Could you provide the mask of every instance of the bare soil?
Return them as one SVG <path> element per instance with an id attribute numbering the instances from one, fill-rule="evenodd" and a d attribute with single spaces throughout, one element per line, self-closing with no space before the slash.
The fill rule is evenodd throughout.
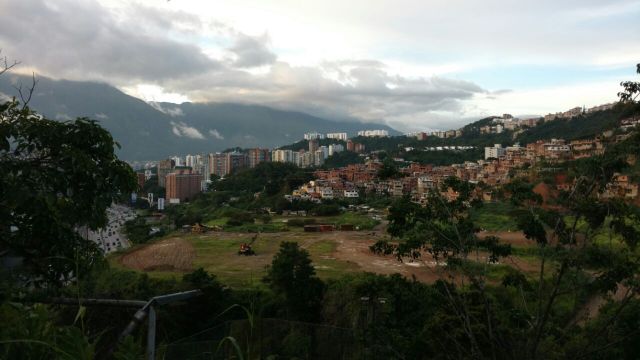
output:
<path id="1" fill-rule="evenodd" d="M 385 224 L 381 224 L 373 230 L 365 231 L 342 231 L 311 233 L 294 232 L 268 233 L 261 234 L 256 243 L 256 256 L 245 257 L 220 253 L 219 256 L 225 257 L 216 268 L 211 270 L 216 272 L 245 272 L 249 274 L 260 271 L 270 263 L 278 248 L 280 241 L 297 241 L 302 248 L 309 248 L 320 242 L 332 242 L 337 245 L 330 254 L 323 254 L 321 258 L 327 260 L 333 259 L 355 264 L 350 271 L 362 271 L 388 275 L 398 273 L 407 278 L 413 278 L 421 282 L 430 283 L 448 276 L 443 267 L 438 265 L 430 254 L 425 253 L 418 259 L 403 258 L 401 262 L 393 255 L 386 256 L 373 254 L 368 248 L 377 241 L 386 237 Z M 118 262 L 126 267 L 142 271 L 191 271 L 194 267 L 194 260 L 200 264 L 202 254 L 197 254 L 190 240 L 179 237 L 173 237 L 135 249 L 119 258 Z M 481 232 L 480 236 L 498 236 L 504 241 L 515 246 L 532 246 L 532 242 L 525 239 L 521 232 Z M 245 241 L 250 236 L 246 233 L 238 233 L 220 232 L 200 236 L 208 241 L 224 240 Z M 527 272 L 536 270 L 537 266 L 524 259 L 513 256 L 503 260 L 503 264 L 513 266 Z M 484 261 L 487 255 L 480 252 L 478 261 Z M 215 257 L 216 253 L 205 255 Z"/>
<path id="2" fill-rule="evenodd" d="M 192 270 L 192 264 L 195 257 L 196 253 L 193 247 L 187 240 L 179 238 L 171 238 L 141 247 L 119 258 L 119 263 L 129 268 L 144 271 L 188 271 Z"/>

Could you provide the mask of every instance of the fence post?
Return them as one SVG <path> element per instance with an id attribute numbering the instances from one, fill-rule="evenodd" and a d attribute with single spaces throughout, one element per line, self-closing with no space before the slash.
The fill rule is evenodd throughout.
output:
<path id="1" fill-rule="evenodd" d="M 156 324 L 156 314 L 154 306 L 150 306 L 148 316 L 148 322 L 147 345 L 147 360 L 155 360 L 155 346 Z"/>

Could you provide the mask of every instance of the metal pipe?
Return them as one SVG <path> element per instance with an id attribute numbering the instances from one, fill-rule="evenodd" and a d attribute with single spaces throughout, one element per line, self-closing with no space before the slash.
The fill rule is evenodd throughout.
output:
<path id="1" fill-rule="evenodd" d="M 129 307 L 138 308 L 143 306 L 148 302 L 139 300 L 127 300 L 105 299 L 65 298 L 58 297 L 54 298 L 41 300 L 35 302 L 44 303 L 66 305 L 84 305 L 99 306 L 122 307 Z"/>
<path id="2" fill-rule="evenodd" d="M 147 360 L 155 360 L 155 345 L 156 323 L 156 312 L 154 307 L 150 305 L 149 309 L 148 320 L 147 347 Z"/>
<path id="3" fill-rule="evenodd" d="M 118 337 L 118 343 L 125 339 L 129 335 L 143 322 L 148 314 L 147 355 L 147 359 L 152 360 L 155 358 L 155 339 L 157 315 L 154 306 L 159 306 L 183 300 L 187 300 L 203 293 L 199 290 L 191 290 L 182 292 L 157 296 L 152 298 L 148 301 L 134 300 L 99 299 L 67 298 L 57 297 L 49 299 L 39 300 L 33 302 L 67 305 L 79 305 L 102 306 L 120 307 L 139 308 L 127 326 Z M 105 356 L 111 356 L 115 348 L 111 347 Z"/>
<path id="4" fill-rule="evenodd" d="M 149 312 L 149 332 L 147 336 L 147 358 L 153 360 L 155 355 L 155 338 L 156 320 L 155 305 L 163 305 L 178 301 L 190 299 L 203 293 L 199 290 L 191 290 L 183 292 L 157 296 L 151 299 L 140 309 L 135 313 L 131 321 L 122 333 L 120 334 L 118 342 L 122 341 L 136 329 L 139 324 L 143 322 Z M 153 319 L 151 319 L 151 312 L 153 312 Z"/>

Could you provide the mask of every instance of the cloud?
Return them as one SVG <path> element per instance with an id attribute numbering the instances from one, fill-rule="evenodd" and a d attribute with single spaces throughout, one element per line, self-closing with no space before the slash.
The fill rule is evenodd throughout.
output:
<path id="1" fill-rule="evenodd" d="M 177 107 L 173 107 L 167 106 L 163 107 L 160 103 L 153 101 L 149 101 L 151 102 L 148 102 L 153 108 L 172 117 L 180 117 L 184 116 L 184 113 L 181 108 Z"/>
<path id="2" fill-rule="evenodd" d="M 197 129 L 193 127 L 188 126 L 185 122 L 171 122 L 172 127 L 172 131 L 176 136 L 181 137 L 186 137 L 194 139 L 205 139 L 202 133 Z"/>
<path id="3" fill-rule="evenodd" d="M 58 113 L 55 115 L 55 119 L 57 120 L 64 121 L 68 121 L 72 120 L 72 117 L 67 114 L 63 113 Z"/>
<path id="4" fill-rule="evenodd" d="M 220 140 L 224 140 L 224 136 L 219 132 L 215 129 L 211 129 L 210 131 L 209 129 L 209 134 L 214 138 Z"/>
<path id="5" fill-rule="evenodd" d="M 214 69 L 219 65 L 216 61 L 206 56 L 197 45 L 172 39 L 152 24 L 163 24 L 159 13 L 139 11 L 121 19 L 117 18 L 115 14 L 95 1 L 57 0 L 53 2 L 42 0 L 18 1 L 0 0 L 0 8 L 11 11 L 0 11 L 0 40 L 5 51 L 29 66 L 36 66 L 39 70 L 56 77 L 85 80 L 103 80 L 120 85 L 139 81 L 175 78 Z M 28 20 L 24 17 L 16 14 L 28 14 Z"/>
<path id="6" fill-rule="evenodd" d="M 400 7 L 389 1 L 374 2 L 328 0 L 319 4 L 311 2 L 270 2 L 267 9 L 245 0 L 230 2 L 158 2 L 154 0 L 124 2 L 101 0 L 0 0 L 0 23 L 0 43 L 5 54 L 22 62 L 24 72 L 35 71 L 51 77 L 107 82 L 135 96 L 151 101 L 202 101 L 258 103 L 289 110 L 303 111 L 334 119 L 385 121 L 401 129 L 423 127 L 448 128 L 502 106 L 514 114 L 536 112 L 536 107 L 548 98 L 541 91 L 528 101 L 534 106 L 518 101 L 519 110 L 503 99 L 515 99 L 523 90 L 509 81 L 510 76 L 502 71 L 505 66 L 551 66 L 571 68 L 576 64 L 589 64 L 589 71 L 598 72 L 602 66 L 625 65 L 632 62 L 640 52 L 640 23 L 633 18 L 640 10 L 637 0 L 613 0 L 604 5 L 599 0 L 543 0 L 515 2 L 488 0 L 479 6 L 440 0 L 427 1 L 407 0 Z M 178 136 L 204 137 L 197 129 L 187 130 L 176 121 L 173 132 Z M 183 115 L 179 108 L 157 105 L 157 109 L 177 118 Z"/>
<path id="7" fill-rule="evenodd" d="M 267 34 L 265 34 L 259 37 L 253 37 L 240 33 L 238 33 L 235 42 L 228 50 L 232 53 L 235 58 L 232 64 L 236 67 L 246 68 L 269 65 L 275 62 L 277 58 L 276 54 L 270 51 L 268 47 L 270 40 Z"/>
<path id="8" fill-rule="evenodd" d="M 103 113 L 96 113 L 95 116 L 96 119 L 100 120 L 104 120 L 109 119 L 109 116 Z"/>
<path id="9" fill-rule="evenodd" d="M 168 82 L 166 86 L 188 95 L 193 101 L 223 101 L 260 103 L 279 108 L 302 111 L 334 119 L 392 120 L 428 111 L 441 111 L 450 112 L 450 116 L 454 116 L 462 107 L 463 102 L 472 99 L 474 95 L 488 93 L 482 87 L 472 82 L 442 77 L 406 77 L 395 74 L 381 62 L 373 60 L 338 61 L 336 62 L 324 62 L 316 66 L 293 66 L 285 62 L 276 61 L 266 73 L 256 75 L 241 71 L 231 71 L 223 73 L 209 73 L 187 79 L 178 79 Z M 207 84 L 217 84 L 215 88 L 208 87 Z"/>

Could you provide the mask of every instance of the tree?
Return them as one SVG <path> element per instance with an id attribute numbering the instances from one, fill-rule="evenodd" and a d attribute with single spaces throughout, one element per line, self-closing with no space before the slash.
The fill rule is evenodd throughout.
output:
<path id="1" fill-rule="evenodd" d="M 618 93 L 621 102 L 626 103 L 632 103 L 636 102 L 636 100 L 640 95 L 640 82 L 629 81 L 625 81 L 619 84 L 625 89 Z M 640 63 L 637 64 L 637 68 L 636 72 L 640 75 Z"/>
<path id="2" fill-rule="evenodd" d="M 25 266 L 32 280 L 37 279 L 48 282 L 58 282 L 74 277 L 78 271 L 83 272 L 103 256 L 93 242 L 83 239 L 77 230 L 81 227 L 96 229 L 107 224 L 106 208 L 120 197 L 134 191 L 137 187 L 133 172 L 129 165 L 117 158 L 114 151 L 118 145 L 109 133 L 94 121 L 84 118 L 62 122 L 47 119 L 15 100 L 0 105 L 0 250 L 8 250 L 23 258 Z"/>
<path id="3" fill-rule="evenodd" d="M 321 307 L 322 297 L 324 289 L 324 285 L 320 279 L 316 277 L 315 270 L 309 257 L 309 253 L 305 250 L 300 248 L 297 242 L 281 242 L 279 251 L 274 257 L 265 280 L 276 293 L 284 297 L 289 313 L 289 317 L 299 320 L 310 321 L 314 321 L 318 320 Z"/>
<path id="4" fill-rule="evenodd" d="M 580 357 L 600 351 L 611 342 L 622 341 L 633 334 L 619 334 L 609 329 L 620 328 L 616 321 L 627 305 L 637 295 L 640 264 L 636 249 L 640 235 L 640 211 L 633 204 L 605 195 L 614 177 L 628 167 L 628 154 L 640 153 L 640 134 L 636 133 L 624 143 L 609 148 L 605 154 L 573 162 L 569 169 L 575 179 L 573 188 L 559 197 L 557 208 L 547 209 L 540 206 L 541 197 L 533 192 L 533 185 L 517 181 L 504 187 L 517 211 L 515 215 L 519 228 L 535 247 L 539 266 L 533 275 L 511 267 L 501 278 L 504 290 L 492 288 L 488 280 L 491 268 L 487 266 L 511 254 L 512 248 L 495 237 L 480 238 L 467 210 L 475 206 L 470 184 L 449 177 L 440 189 L 430 192 L 426 209 L 413 205 L 406 200 L 390 208 L 389 233 L 399 238 L 398 242 L 379 241 L 372 248 L 373 252 L 396 255 L 399 259 L 418 258 L 428 253 L 438 265 L 437 270 L 442 279 L 437 286 L 448 306 L 435 316 L 441 319 L 428 325 L 432 333 L 448 333 L 447 339 L 437 342 L 445 350 L 455 348 L 461 358 L 517 358 L 530 359 Z M 586 298 L 609 296 L 615 292 L 623 299 L 612 304 L 613 308 L 589 328 L 589 334 L 606 337 L 607 341 L 580 343 L 574 314 L 578 313 Z M 603 233 L 620 240 L 615 246 L 603 244 L 597 238 Z M 442 195 L 448 189 L 459 195 L 454 199 L 448 199 Z"/>
<path id="5" fill-rule="evenodd" d="M 400 176 L 400 174 L 397 166 L 392 158 L 388 157 L 383 161 L 382 167 L 379 170 L 377 174 L 380 179 L 384 179 L 395 178 L 399 176 Z"/>

